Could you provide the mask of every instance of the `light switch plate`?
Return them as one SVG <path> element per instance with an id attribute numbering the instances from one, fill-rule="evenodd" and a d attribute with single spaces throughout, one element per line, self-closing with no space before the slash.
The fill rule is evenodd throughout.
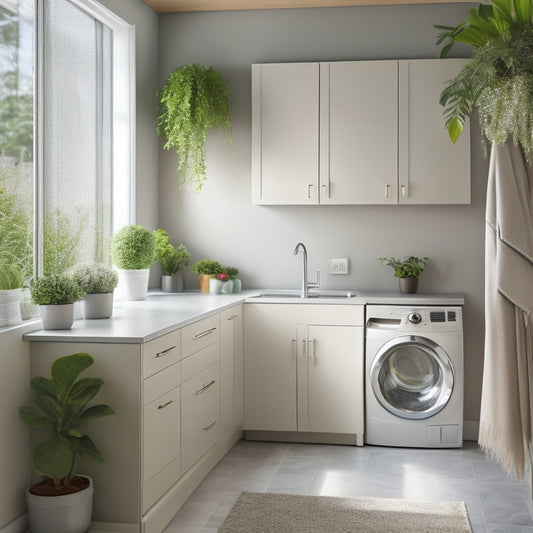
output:
<path id="1" fill-rule="evenodd" d="M 347 275 L 349 270 L 349 262 L 348 258 L 340 258 L 336 259 L 330 259 L 328 263 L 329 267 L 328 272 L 330 274 L 336 275 L 341 274 Z"/>

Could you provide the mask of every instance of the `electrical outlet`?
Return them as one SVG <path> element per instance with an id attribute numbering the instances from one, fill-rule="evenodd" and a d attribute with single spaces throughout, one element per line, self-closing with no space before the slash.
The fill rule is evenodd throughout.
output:
<path id="1" fill-rule="evenodd" d="M 349 262 L 348 258 L 342 258 L 338 259 L 330 259 L 328 263 L 329 264 L 329 268 L 328 272 L 335 275 L 340 274 L 348 274 L 349 266 Z"/>

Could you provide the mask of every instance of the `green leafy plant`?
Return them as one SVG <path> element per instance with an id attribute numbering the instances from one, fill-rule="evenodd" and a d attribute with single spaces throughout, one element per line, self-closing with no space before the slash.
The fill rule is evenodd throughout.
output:
<path id="1" fill-rule="evenodd" d="M 25 279 L 21 268 L 14 264 L 0 264 L 0 290 L 11 290 L 21 288 L 23 287 Z"/>
<path id="2" fill-rule="evenodd" d="M 37 428 L 50 428 L 51 437 L 37 446 L 34 451 L 32 463 L 35 471 L 51 481 L 56 489 L 60 491 L 66 488 L 74 474 L 77 456 L 84 455 L 100 463 L 104 462 L 104 456 L 84 430 L 84 426 L 89 420 L 113 414 L 114 412 L 108 405 L 102 404 L 88 406 L 89 402 L 94 398 L 104 383 L 101 379 L 89 377 L 77 379 L 82 372 L 93 364 L 93 359 L 88 353 L 77 353 L 58 358 L 51 366 L 51 379 L 43 377 L 35 377 L 31 379 L 32 400 L 30 405 L 19 407 L 19 416 L 29 426 Z"/>
<path id="3" fill-rule="evenodd" d="M 165 84 L 158 93 L 159 103 L 159 112 L 156 129 L 157 133 L 164 138 L 163 148 L 167 150 L 176 149 L 178 156 L 178 172 L 181 184 L 190 183 L 199 191 L 207 177 L 206 152 L 205 144 L 209 130 L 215 126 L 225 131 L 227 140 L 231 142 L 231 119 L 229 109 L 229 87 L 223 76 L 212 68 L 198 64 L 189 64 L 177 68 L 171 72 Z"/>
<path id="4" fill-rule="evenodd" d="M 39 305 L 58 305 L 71 304 L 81 299 L 85 296 L 84 292 L 71 276 L 63 274 L 50 274 L 31 280 L 30 285 L 30 291 L 33 302 Z"/>
<path id="5" fill-rule="evenodd" d="M 112 257 L 114 262 L 119 269 L 128 270 L 132 270 L 149 269 L 155 261 L 156 240 L 154 234 L 141 225 L 129 225 L 123 227 L 114 234 L 112 240 Z"/>
<path id="6" fill-rule="evenodd" d="M 419 257 L 411 256 L 403 261 L 395 257 L 387 258 L 378 258 L 379 261 L 394 269 L 394 276 L 400 278 L 418 278 L 420 273 L 424 270 L 426 264 L 430 259 L 426 257 L 421 258 Z"/>
<path id="7" fill-rule="evenodd" d="M 445 126 L 453 143 L 461 135 L 465 120 L 476 107 L 479 112 L 480 123 L 485 150 L 491 142 L 500 145 L 511 139 L 522 148 L 529 163 L 533 162 L 533 2 L 529 0 L 492 0 L 490 5 L 482 5 L 470 10 L 468 18 L 455 27 L 435 25 L 442 32 L 438 34 L 437 44 L 445 43 L 440 53 L 441 58 L 447 57 L 455 41 L 466 44 L 473 48 L 473 57 L 441 93 L 440 102 L 444 107 Z"/>
<path id="8" fill-rule="evenodd" d="M 206 259 L 202 259 L 193 264 L 191 268 L 192 272 L 199 276 L 202 275 L 209 275 L 213 276 L 219 273 L 222 273 L 222 267 L 218 261 Z"/>
<path id="9" fill-rule="evenodd" d="M 168 233 L 159 227 L 154 233 L 156 241 L 156 260 L 161 264 L 164 275 L 172 276 L 180 272 L 187 263 L 190 254 L 182 243 L 176 248 L 170 243 Z"/>
<path id="10" fill-rule="evenodd" d="M 223 267 L 222 272 L 222 273 L 226 274 L 228 280 L 233 280 L 237 278 L 239 274 L 239 270 L 237 268 L 229 266 Z"/>
<path id="11" fill-rule="evenodd" d="M 99 263 L 85 263 L 76 266 L 73 272 L 73 279 L 86 294 L 93 294 L 112 293 L 118 284 L 118 274 L 115 269 Z"/>

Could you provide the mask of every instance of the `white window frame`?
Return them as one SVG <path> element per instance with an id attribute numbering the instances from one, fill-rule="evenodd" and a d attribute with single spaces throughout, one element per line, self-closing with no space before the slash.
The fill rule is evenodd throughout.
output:
<path id="1" fill-rule="evenodd" d="M 121 19 L 117 15 L 94 0 L 67 0 L 111 29 L 113 56 L 112 81 L 113 92 L 112 101 L 112 227 L 113 233 L 123 226 L 134 223 L 136 215 L 135 210 L 135 155 L 136 151 L 135 118 L 136 85 L 135 58 L 135 27 Z M 34 274 L 42 275 L 44 200 L 43 195 L 44 171 L 43 167 L 44 153 L 43 135 L 44 125 L 43 106 L 43 87 L 44 43 L 43 20 L 44 0 L 35 0 L 35 44 L 34 115 Z"/>

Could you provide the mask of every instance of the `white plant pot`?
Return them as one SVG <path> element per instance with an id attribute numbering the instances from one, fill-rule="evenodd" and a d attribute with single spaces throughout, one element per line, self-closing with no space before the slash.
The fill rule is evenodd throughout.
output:
<path id="1" fill-rule="evenodd" d="M 22 291 L 19 287 L 18 289 L 6 290 L 0 290 L 0 327 L 16 325 L 22 322 L 20 303 Z"/>
<path id="2" fill-rule="evenodd" d="M 48 330 L 54 330 L 71 329 L 74 317 L 74 303 L 70 304 L 56 305 L 39 305 L 40 312 L 42 320 L 43 329 Z"/>
<path id="3" fill-rule="evenodd" d="M 83 316 L 84 319 L 103 319 L 111 317 L 113 312 L 113 292 L 105 293 L 87 294 L 85 298 L 82 302 Z"/>
<path id="4" fill-rule="evenodd" d="M 229 294 L 233 293 L 233 285 L 234 281 L 232 280 L 227 280 L 222 283 L 221 293 L 224 294 Z"/>
<path id="5" fill-rule="evenodd" d="M 128 270 L 118 269 L 119 282 L 118 287 L 121 296 L 126 300 L 134 301 L 137 300 L 144 300 L 147 294 L 150 269 L 134 270 Z"/>
<path id="6" fill-rule="evenodd" d="M 209 281 L 209 293 L 212 294 L 221 294 L 222 288 L 222 281 L 215 278 L 210 278 Z"/>
<path id="7" fill-rule="evenodd" d="M 91 521 L 94 487 L 91 477 L 83 476 L 89 478 L 90 484 L 87 489 L 72 494 L 60 496 L 39 496 L 27 492 L 28 519 L 31 533 L 84 533 L 89 529 Z"/>

